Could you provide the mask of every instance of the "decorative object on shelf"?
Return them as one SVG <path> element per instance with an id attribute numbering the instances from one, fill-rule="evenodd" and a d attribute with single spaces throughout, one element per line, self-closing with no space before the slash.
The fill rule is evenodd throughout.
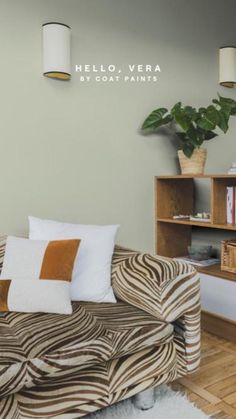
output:
<path id="1" fill-rule="evenodd" d="M 233 174 L 231 175 L 235 174 L 236 176 L 236 162 L 232 162 L 230 169 L 228 170 L 228 174 Z"/>
<path id="2" fill-rule="evenodd" d="M 236 47 L 232 46 L 224 46 L 226 47 L 221 47 L 219 50 L 219 82 L 222 86 L 231 88 L 235 87 L 236 83 Z"/>
<path id="3" fill-rule="evenodd" d="M 173 216 L 172 218 L 175 220 L 187 220 L 194 221 L 207 222 L 211 222 L 211 218 L 210 213 L 204 212 L 203 213 L 199 213 L 192 215 L 191 214 L 189 215 L 178 214 Z"/>
<path id="4" fill-rule="evenodd" d="M 227 187 L 226 202 L 227 200 L 226 206 L 226 210 L 227 224 L 235 224 L 236 220 L 236 187 L 234 186 L 229 186 Z"/>
<path id="5" fill-rule="evenodd" d="M 43 27 L 43 72 L 44 76 L 57 79 L 64 80 L 69 80 L 71 76 L 70 40 L 71 36 L 71 28 L 67 25 L 62 23 L 56 22 L 49 22 L 42 25 Z"/>
<path id="6" fill-rule="evenodd" d="M 190 245 L 192 246 L 188 246 L 188 250 L 189 256 L 192 260 L 199 261 L 206 260 L 210 258 L 212 251 L 212 246 L 210 245 Z"/>
<path id="7" fill-rule="evenodd" d="M 225 240 L 221 242 L 221 270 L 236 273 L 236 240 Z"/>
<path id="8" fill-rule="evenodd" d="M 182 106 L 181 102 L 176 103 L 169 112 L 167 108 L 159 108 L 153 111 L 143 122 L 142 129 L 146 134 L 157 132 L 159 128 L 169 126 L 174 123 L 176 143 L 180 150 L 179 155 L 182 174 L 203 174 L 207 151 L 201 147 L 204 141 L 210 140 L 219 135 L 214 131 L 218 128 L 225 133 L 228 131 L 228 123 L 230 116 L 236 115 L 236 101 L 232 99 L 223 97 L 218 94 L 218 98 L 212 100 L 212 104 L 207 107 L 201 107 L 197 109 L 191 106 Z"/>
<path id="9" fill-rule="evenodd" d="M 210 213 L 204 212 L 200 213 L 198 213 L 194 215 L 191 215 L 190 218 L 191 221 L 209 222 L 211 222 L 211 217 Z"/>
<path id="10" fill-rule="evenodd" d="M 179 218 L 179 220 L 184 219 L 182 220 L 189 219 L 190 219 L 190 215 L 184 215 L 180 214 L 178 215 L 174 215 L 173 218 L 174 219 L 178 220 Z"/>

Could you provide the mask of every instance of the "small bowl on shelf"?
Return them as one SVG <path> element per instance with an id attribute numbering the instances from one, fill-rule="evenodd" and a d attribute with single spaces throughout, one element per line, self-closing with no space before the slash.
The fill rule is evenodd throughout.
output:
<path id="1" fill-rule="evenodd" d="M 210 258 L 211 256 L 212 250 L 212 246 L 210 245 L 195 245 L 191 246 L 188 246 L 188 250 L 189 256 L 190 258 L 197 261 L 206 260 Z"/>

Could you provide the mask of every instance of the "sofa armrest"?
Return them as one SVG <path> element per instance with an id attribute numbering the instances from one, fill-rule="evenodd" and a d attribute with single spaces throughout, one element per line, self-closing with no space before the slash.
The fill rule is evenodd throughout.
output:
<path id="1" fill-rule="evenodd" d="M 173 323 L 177 335 L 183 337 L 185 348 L 185 352 L 189 371 L 193 370 L 199 365 L 200 351 L 200 283 L 199 276 L 194 268 L 186 263 L 163 257 L 149 255 L 151 254 L 134 252 L 130 256 L 113 265 L 112 270 L 112 285 L 115 293 L 118 298 L 151 314 L 155 317 L 164 321 Z"/>
<path id="2" fill-rule="evenodd" d="M 142 253 L 135 252 L 112 265 L 112 286 L 117 297 L 143 310 L 164 321 L 172 322 L 180 317 L 185 313 L 193 310 L 199 305 L 200 295 L 199 277 L 195 269 L 189 264 L 168 258 Z"/>
<path id="3" fill-rule="evenodd" d="M 118 265 L 127 259 L 128 259 L 132 256 L 133 256 L 140 252 L 138 252 L 132 249 L 121 246 L 116 244 L 114 250 L 112 260 L 112 267 L 114 267 Z"/>

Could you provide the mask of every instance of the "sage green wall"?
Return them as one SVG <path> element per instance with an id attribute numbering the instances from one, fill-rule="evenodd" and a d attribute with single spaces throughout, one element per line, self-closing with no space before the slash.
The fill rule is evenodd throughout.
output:
<path id="1" fill-rule="evenodd" d="M 198 106 L 207 104 L 216 92 L 236 98 L 236 90 L 222 89 L 218 84 L 218 47 L 224 44 L 235 44 L 235 0 L 19 0 L 0 0 L 1 80 L 0 96 L 1 100 L 0 145 L 1 154 L 0 177 L 1 214 L 0 219 L 0 231 L 15 234 L 27 232 L 27 215 L 32 214 L 37 216 L 86 223 L 121 223 L 119 241 L 128 246 L 149 250 L 153 250 L 153 175 L 176 173 L 175 148 L 165 138 L 144 137 L 139 134 L 139 127 L 145 116 L 155 107 L 168 106 L 179 100 Z M 58 20 L 71 25 L 73 37 L 72 55 L 73 65 L 83 63 L 125 65 L 135 63 L 151 63 L 160 65 L 162 71 L 158 83 L 83 84 L 73 70 L 72 80 L 68 83 L 45 79 L 42 75 L 41 50 L 41 24 L 51 20 Z M 227 135 L 208 144 L 209 155 L 207 166 L 207 172 L 224 172 L 236 157 L 236 117 Z"/>

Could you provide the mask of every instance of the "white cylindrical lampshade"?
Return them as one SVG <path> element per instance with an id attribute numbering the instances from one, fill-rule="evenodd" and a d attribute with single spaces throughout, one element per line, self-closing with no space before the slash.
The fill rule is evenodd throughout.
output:
<path id="1" fill-rule="evenodd" d="M 219 83 L 224 86 L 227 87 L 234 87 L 236 84 L 236 47 L 223 47 L 219 49 Z"/>
<path id="2" fill-rule="evenodd" d="M 71 67 L 70 46 L 71 30 L 69 26 L 61 23 L 54 22 L 51 22 L 43 24 L 43 74 L 48 77 L 66 80 L 70 79 L 71 75 Z"/>

